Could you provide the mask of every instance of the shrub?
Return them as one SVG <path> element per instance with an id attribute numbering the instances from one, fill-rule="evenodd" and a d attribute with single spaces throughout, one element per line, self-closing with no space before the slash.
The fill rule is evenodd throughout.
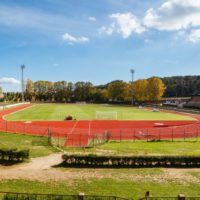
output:
<path id="1" fill-rule="evenodd" d="M 24 160 L 29 158 L 29 150 L 25 149 L 26 150 L 9 149 L 0 149 L 0 161 L 3 162 L 20 162 L 24 161 Z"/>
<path id="2" fill-rule="evenodd" d="M 200 165 L 200 157 L 182 156 L 110 156 L 88 155 L 69 155 L 65 154 L 62 158 L 63 158 L 63 165 L 66 166 L 83 166 L 92 167 L 96 166 L 101 167 L 199 167 Z"/>
<path id="3" fill-rule="evenodd" d="M 69 115 L 67 116 L 66 116 L 64 120 L 66 121 L 67 120 L 73 120 L 73 117 Z"/>

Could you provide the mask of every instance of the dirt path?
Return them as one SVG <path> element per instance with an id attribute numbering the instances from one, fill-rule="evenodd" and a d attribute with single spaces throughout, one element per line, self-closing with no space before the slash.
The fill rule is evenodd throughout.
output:
<path id="1" fill-rule="evenodd" d="M 30 163 L 22 165 L 22 166 L 17 167 L 18 170 L 23 170 L 21 171 L 25 170 L 29 171 L 30 170 L 45 170 L 50 169 L 54 166 L 60 164 L 62 161 L 62 153 L 55 153 L 57 154 L 52 154 L 48 156 L 36 158 L 33 158 Z"/>
<path id="2" fill-rule="evenodd" d="M 169 182 L 178 182 L 187 184 L 188 183 L 195 183 L 199 184 L 200 183 L 200 168 L 196 169 L 177 169 L 169 168 L 171 169 L 162 168 L 160 171 L 155 169 L 156 174 L 151 172 L 153 171 L 142 169 L 81 169 L 69 168 L 65 169 L 52 167 L 62 162 L 61 155 L 62 157 L 62 153 L 58 153 L 56 154 L 52 154 L 48 156 L 44 157 L 36 158 L 32 159 L 30 163 L 26 163 L 14 166 L 0 166 L 0 180 L 22 179 L 27 180 L 32 180 L 46 182 L 53 180 L 56 181 L 68 181 L 68 183 L 72 182 L 76 180 L 83 180 L 109 178 L 115 179 L 117 180 L 122 179 L 132 181 L 155 181 L 160 183 Z M 193 172 L 198 173 L 199 176 L 193 176 L 192 174 Z"/>

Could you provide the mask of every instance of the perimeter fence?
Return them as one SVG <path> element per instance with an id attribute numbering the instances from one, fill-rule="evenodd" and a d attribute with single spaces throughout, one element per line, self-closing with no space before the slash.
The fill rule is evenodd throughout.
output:
<path id="1" fill-rule="evenodd" d="M 133 199 L 115 196 L 108 196 L 88 195 L 83 194 L 85 193 L 81 193 L 78 195 L 68 195 L 52 194 L 48 194 L 30 193 L 26 193 L 8 192 L 0 192 L 0 200 L 133 200 Z M 141 198 L 138 200 L 200 200 L 200 197 L 188 197 L 183 195 L 179 195 L 175 197 L 166 197 L 168 196 L 160 197 L 147 197 Z"/>
<path id="2" fill-rule="evenodd" d="M 114 196 L 104 196 L 86 195 L 63 195 L 49 194 L 45 194 L 27 193 L 20 193 L 4 192 L 0 192 L 0 200 L 131 200 L 125 198 Z"/>
<path id="3" fill-rule="evenodd" d="M 200 197 L 184 197 L 186 196 L 182 197 L 178 196 L 176 197 L 146 197 L 139 199 L 142 200 L 200 200 Z"/>
<path id="4" fill-rule="evenodd" d="M 19 122 L 12 122 L 2 121 L 0 124 L 0 131 L 6 132 L 35 135 L 40 136 L 44 136 L 48 138 L 54 145 L 61 146 L 71 146 L 86 147 L 98 145 L 112 140 L 117 141 L 125 141 L 123 140 L 132 141 L 140 140 L 147 141 L 159 141 L 163 140 L 174 141 L 198 141 L 200 137 L 200 125 L 199 123 L 181 126 L 168 127 L 150 128 L 119 128 L 115 129 L 95 128 L 90 129 L 86 128 L 58 127 L 60 126 L 55 127 L 47 124 L 39 124 Z"/>

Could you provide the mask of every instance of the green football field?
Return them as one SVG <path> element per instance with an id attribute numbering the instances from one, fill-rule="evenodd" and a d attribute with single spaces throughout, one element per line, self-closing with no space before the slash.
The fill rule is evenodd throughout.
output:
<path id="1" fill-rule="evenodd" d="M 78 120 L 92 120 L 97 119 L 97 114 L 98 117 L 103 119 L 108 117 L 108 119 L 129 120 L 194 120 L 193 118 L 186 116 L 181 115 L 162 112 L 154 112 L 150 110 L 133 107 L 129 106 L 100 104 L 36 104 L 31 107 L 26 109 L 6 116 L 6 119 L 12 121 L 19 121 L 50 120 L 64 120 L 65 117 L 69 115 Z M 96 113 L 100 113 L 100 115 Z"/>

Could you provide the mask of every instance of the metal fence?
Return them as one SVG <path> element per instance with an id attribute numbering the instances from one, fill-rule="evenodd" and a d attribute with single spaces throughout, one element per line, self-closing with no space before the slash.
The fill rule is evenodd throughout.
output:
<path id="1" fill-rule="evenodd" d="M 130 200 L 125 198 L 114 196 L 103 196 L 85 195 L 65 195 L 47 194 L 43 194 L 25 193 L 20 193 L 4 192 L 0 192 L 0 200 Z"/>
<path id="2" fill-rule="evenodd" d="M 200 197 L 188 197 L 182 196 L 184 197 L 178 196 L 176 197 L 146 197 L 139 199 L 142 200 L 200 200 Z"/>
<path id="3" fill-rule="evenodd" d="M 59 146 L 75 146 L 82 147 L 93 146 L 104 143 L 104 142 L 114 140 L 119 142 L 124 140 L 131 141 L 142 140 L 147 141 L 158 141 L 162 140 L 175 141 L 197 141 L 200 137 L 200 124 L 197 123 L 188 125 L 171 127 L 146 128 L 118 128 L 114 129 L 96 128 L 79 128 L 63 127 L 59 127 L 59 125 L 56 127 L 42 123 L 37 125 L 29 123 L 19 122 L 10 122 L 4 121 L 0 123 L 0 131 L 15 133 L 27 134 L 41 136 L 50 137 L 52 138 L 52 142 Z"/>
<path id="4" fill-rule="evenodd" d="M 133 200 L 131 199 L 115 196 L 105 196 L 89 195 L 85 195 L 82 193 L 81 193 L 78 195 L 67 195 L 49 194 L 45 194 L 29 193 L 25 193 L 7 192 L 0 192 L 0 200 Z M 200 200 L 200 197 L 192 197 L 178 196 L 176 197 L 147 197 L 141 198 L 138 200 Z"/>

